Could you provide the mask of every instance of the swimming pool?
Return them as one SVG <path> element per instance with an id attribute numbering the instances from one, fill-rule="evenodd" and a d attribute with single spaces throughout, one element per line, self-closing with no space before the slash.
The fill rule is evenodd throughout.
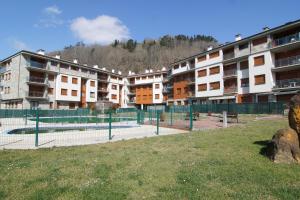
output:
<path id="1" fill-rule="evenodd" d="M 43 127 L 39 127 L 39 134 L 48 133 L 53 133 L 67 131 L 78 131 L 97 130 L 105 130 L 109 129 L 108 125 L 93 125 L 89 126 L 79 126 L 73 127 L 67 126 L 63 126 Z M 23 134 L 35 134 L 35 127 L 29 127 L 27 128 L 18 128 L 5 131 L 6 134 L 14 134 L 18 135 Z M 120 125 L 117 126 L 115 125 L 110 128 L 115 129 L 130 128 L 139 127 L 139 125 L 134 124 L 130 124 L 128 125 Z"/>
<path id="2" fill-rule="evenodd" d="M 48 123 L 89 123 L 107 123 L 109 122 L 109 118 L 108 117 L 104 117 L 86 116 L 66 116 L 62 117 L 41 117 L 39 118 L 39 122 Z M 134 117 L 112 117 L 112 122 L 119 122 L 132 121 L 136 121 L 136 118 Z M 29 118 L 29 120 L 34 121 L 36 121 L 36 118 Z"/>

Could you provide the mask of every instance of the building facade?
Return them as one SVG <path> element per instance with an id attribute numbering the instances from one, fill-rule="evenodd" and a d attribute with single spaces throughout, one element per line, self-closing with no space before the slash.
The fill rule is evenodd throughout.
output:
<path id="1" fill-rule="evenodd" d="M 109 71 L 104 68 L 79 64 L 77 60 L 69 61 L 63 60 L 58 56 L 52 57 L 45 55 L 43 51 L 36 53 L 25 51 L 19 52 L 1 61 L 0 74 L 0 92 L 1 108 L 34 108 L 38 107 L 46 109 L 62 109 L 93 108 L 100 103 L 116 104 L 121 107 L 137 107 L 143 109 L 148 106 L 157 105 L 185 105 L 193 103 L 203 104 L 210 103 L 243 103 L 288 101 L 300 88 L 300 19 L 272 29 L 264 28 L 261 32 L 243 39 L 239 34 L 235 36 L 235 41 L 214 48 L 209 46 L 206 51 L 190 57 L 174 62 L 168 67 L 157 71 L 147 70 L 143 73 L 137 74 L 130 72 L 124 76 L 121 72 Z"/>

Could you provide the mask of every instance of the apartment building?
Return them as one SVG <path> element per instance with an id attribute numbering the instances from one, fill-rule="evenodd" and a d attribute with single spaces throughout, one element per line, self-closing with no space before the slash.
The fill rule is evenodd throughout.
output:
<path id="1" fill-rule="evenodd" d="M 126 77 L 127 83 L 127 88 L 128 90 L 127 95 L 128 99 L 127 104 L 130 106 L 136 106 L 142 109 L 150 105 L 160 105 L 165 104 L 167 99 L 167 95 L 164 91 L 166 87 L 167 79 L 167 71 L 164 67 L 160 70 L 155 71 L 151 70 L 145 70 L 145 73 L 136 74 L 130 71 Z"/>
<path id="2" fill-rule="evenodd" d="M 97 102 L 110 102 L 125 107 L 122 95 L 124 91 L 124 81 L 121 72 L 109 72 L 105 68 L 99 69 L 98 65 L 92 67 L 85 65 L 79 64 L 77 60 L 69 61 L 60 59 L 60 56 L 51 57 L 46 55 L 42 49 L 36 53 L 27 51 L 21 51 L 1 61 L 0 74 L 0 92 L 1 108 L 27 108 L 60 109 L 94 108 Z"/>
<path id="3" fill-rule="evenodd" d="M 190 103 L 228 103 L 233 102 L 238 103 L 288 101 L 300 88 L 300 19 L 272 29 L 266 27 L 259 33 L 243 39 L 240 34 L 236 35 L 234 42 L 224 44 L 214 48 L 210 47 L 204 52 L 171 64 L 169 78 L 170 76 L 170 91 L 173 91 L 173 97 L 168 99 L 168 105 L 173 104 L 180 105 Z"/>

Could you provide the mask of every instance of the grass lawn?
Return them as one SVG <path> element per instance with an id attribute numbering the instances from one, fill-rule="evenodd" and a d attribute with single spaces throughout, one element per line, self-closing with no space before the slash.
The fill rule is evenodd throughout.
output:
<path id="1" fill-rule="evenodd" d="M 300 165 L 275 164 L 259 153 L 263 146 L 255 143 L 270 139 L 276 130 L 287 126 L 287 121 L 283 120 L 271 121 L 254 121 L 238 127 L 170 136 L 165 136 L 153 138 L 118 142 L 109 144 L 103 144 L 80 147 L 46 149 L 23 151 L 0 151 L 0 199 L 133 199 L 300 199 Z"/>

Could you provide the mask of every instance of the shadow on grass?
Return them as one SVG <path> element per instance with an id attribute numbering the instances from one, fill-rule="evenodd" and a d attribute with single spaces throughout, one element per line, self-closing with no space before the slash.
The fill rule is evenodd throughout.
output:
<path id="1" fill-rule="evenodd" d="M 256 141 L 252 144 L 255 144 L 261 146 L 261 148 L 259 152 L 262 155 L 266 157 L 267 157 L 272 160 L 272 156 L 274 155 L 274 143 L 270 140 L 263 140 L 261 141 Z"/>

